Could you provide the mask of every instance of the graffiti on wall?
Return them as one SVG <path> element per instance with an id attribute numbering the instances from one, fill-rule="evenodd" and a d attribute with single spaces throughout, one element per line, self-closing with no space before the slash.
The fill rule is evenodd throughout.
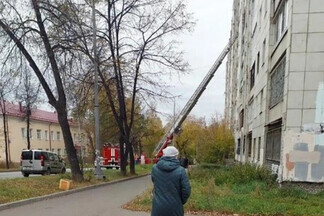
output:
<path id="1" fill-rule="evenodd" d="M 286 132 L 285 139 L 285 143 L 290 143 L 284 151 L 285 159 L 284 157 L 285 165 L 285 169 L 283 170 L 285 178 L 284 180 L 304 181 L 317 182 L 324 182 L 324 83 L 321 83 L 317 92 L 316 101 L 315 120 L 313 124 L 306 124 L 302 126 L 301 133 L 294 132 L 290 131 Z"/>

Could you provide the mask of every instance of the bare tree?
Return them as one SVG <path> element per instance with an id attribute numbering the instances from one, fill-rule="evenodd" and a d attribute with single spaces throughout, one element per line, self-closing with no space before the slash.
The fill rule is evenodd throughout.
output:
<path id="1" fill-rule="evenodd" d="M 0 87 L 0 106 L 2 115 L 3 123 L 4 142 L 5 148 L 5 152 L 6 168 L 9 169 L 9 155 L 8 151 L 9 143 L 9 137 L 7 125 L 7 121 L 6 106 L 5 95 L 1 85 Z"/>
<path id="2" fill-rule="evenodd" d="M 107 1 L 107 14 L 99 13 L 106 21 L 108 27 L 105 33 L 104 38 L 107 42 L 109 46 L 109 55 L 111 59 L 113 82 L 103 82 L 104 87 L 116 119 L 118 123 L 121 135 L 121 144 L 125 143 L 126 147 L 124 160 L 129 156 L 130 160 L 130 172 L 135 174 L 135 166 L 132 139 L 132 129 L 134 122 L 136 101 L 140 95 L 151 95 L 160 96 L 165 92 L 156 91 L 158 87 L 163 88 L 161 79 L 156 79 L 167 72 L 185 72 L 187 65 L 183 60 L 182 53 L 176 50 L 177 41 L 171 37 L 185 31 L 190 30 L 193 24 L 191 20 L 190 14 L 186 13 L 186 6 L 185 1 L 153 0 L 131 0 L 129 1 Z M 112 99 L 111 88 L 115 88 L 117 92 L 117 104 Z M 125 98 L 131 98 L 131 105 L 128 111 Z M 102 81 L 106 80 L 107 75 L 101 74 Z M 123 145 L 121 145 L 121 152 L 124 152 Z M 125 162 L 123 160 L 122 169 L 124 169 Z"/>
<path id="3" fill-rule="evenodd" d="M 11 96 L 10 94 L 16 86 L 14 84 L 12 77 L 16 76 L 15 75 L 14 73 L 4 73 L 4 70 L 1 70 L 0 75 L 0 109 L 2 114 L 3 132 L 4 138 L 5 156 L 6 164 L 6 168 L 9 169 L 10 159 L 10 143 L 8 127 L 7 105 L 6 99 L 10 97 Z"/>
<path id="4" fill-rule="evenodd" d="M 60 5 L 64 5 L 64 1 L 52 1 L 40 0 L 20 1 L 5 0 L 0 3 L 0 26 L 2 30 L 2 36 L 5 35 L 11 39 L 10 43 L 14 43 L 14 47 L 20 51 L 34 72 L 37 77 L 47 96 L 49 104 L 53 106 L 57 112 L 58 116 L 58 120 L 62 131 L 68 158 L 71 165 L 72 177 L 74 181 L 82 181 L 83 179 L 72 137 L 68 120 L 67 103 L 64 85 L 62 78 L 64 74 L 60 67 L 61 57 L 55 50 L 56 42 L 51 35 L 55 32 L 56 39 L 66 37 L 55 30 L 56 26 L 60 26 L 64 25 L 63 15 L 57 9 Z M 13 53 L 9 52 L 6 54 L 10 55 Z M 53 79 L 54 83 L 52 84 Z"/>
<path id="5" fill-rule="evenodd" d="M 163 81 L 162 77 L 166 75 L 170 75 L 174 72 L 185 72 L 187 68 L 187 63 L 183 61 L 183 53 L 177 50 L 178 41 L 173 38 L 180 33 L 191 30 L 194 24 L 192 20 L 191 15 L 186 12 L 186 1 L 182 0 L 121 0 L 113 1 L 110 0 L 98 3 L 97 11 L 98 27 L 97 36 L 100 49 L 98 51 L 99 64 L 98 69 L 102 85 L 105 90 L 110 107 L 119 129 L 120 137 L 121 167 L 121 172 L 126 174 L 126 162 L 128 155 L 130 160 L 130 172 L 135 174 L 135 168 L 134 153 L 132 141 L 136 102 L 138 99 L 148 103 L 148 98 L 157 97 L 163 98 L 167 96 L 167 84 Z M 75 34 L 73 38 L 80 38 L 79 42 L 73 42 L 73 48 L 81 52 L 89 58 L 91 63 L 94 59 L 92 55 L 90 46 L 91 42 L 87 33 L 91 28 L 82 17 L 79 13 L 72 17 L 80 17 L 76 20 L 75 25 L 79 25 L 79 30 L 71 34 Z M 71 47 L 71 41 L 64 43 L 64 48 Z M 80 5 L 78 5 L 74 11 L 80 12 Z"/>
<path id="6" fill-rule="evenodd" d="M 24 67 L 25 69 L 23 74 L 21 75 L 22 81 L 18 87 L 16 93 L 16 97 L 19 101 L 21 110 L 24 114 L 26 119 L 27 132 L 26 130 L 27 140 L 27 149 L 31 149 L 31 144 L 30 140 L 31 140 L 30 120 L 32 113 L 32 109 L 36 106 L 39 101 L 40 103 L 40 83 L 36 84 L 35 81 L 30 73 L 26 67 Z"/>

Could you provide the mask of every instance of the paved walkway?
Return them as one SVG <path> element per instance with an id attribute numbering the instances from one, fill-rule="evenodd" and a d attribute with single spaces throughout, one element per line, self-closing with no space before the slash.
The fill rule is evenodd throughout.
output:
<path id="1" fill-rule="evenodd" d="M 122 205 L 133 199 L 144 191 L 148 187 L 152 185 L 150 178 L 150 176 L 146 176 L 140 178 L 109 185 L 96 188 L 75 193 L 60 197 L 40 201 L 1 211 L 0 212 L 1 216 L 27 215 L 40 216 L 55 216 L 59 215 L 66 216 L 140 216 L 149 216 L 151 213 L 129 211 L 121 208 Z"/>
<path id="2" fill-rule="evenodd" d="M 28 215 L 39 216 L 56 216 L 60 215 L 65 216 L 142 216 L 149 216 L 149 213 L 139 212 L 132 212 L 121 208 L 122 205 L 135 198 L 137 194 L 141 194 L 151 183 L 150 176 L 139 178 L 128 181 L 118 183 L 84 191 L 71 194 L 66 196 L 49 199 L 1 211 L 0 216 Z"/>

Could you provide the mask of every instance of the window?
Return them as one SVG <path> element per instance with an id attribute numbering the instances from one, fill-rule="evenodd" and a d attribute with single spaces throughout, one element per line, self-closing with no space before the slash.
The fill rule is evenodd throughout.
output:
<path id="1" fill-rule="evenodd" d="M 249 100 L 248 104 L 247 117 L 248 123 L 252 123 L 253 119 L 254 109 L 254 99 L 253 97 Z"/>
<path id="2" fill-rule="evenodd" d="M 275 40 L 276 42 L 279 41 L 285 32 L 288 26 L 288 0 L 284 0 L 280 6 L 279 6 L 278 10 L 275 15 L 274 19 L 275 27 Z"/>
<path id="3" fill-rule="evenodd" d="M 250 71 L 250 90 L 254 87 L 255 81 L 255 64 L 254 62 Z"/>
<path id="4" fill-rule="evenodd" d="M 260 109 L 259 114 L 261 114 L 263 110 L 263 100 L 264 102 L 263 97 L 263 88 L 260 93 Z"/>
<path id="5" fill-rule="evenodd" d="M 55 140 L 54 134 L 53 131 L 50 131 L 50 139 Z"/>
<path id="6" fill-rule="evenodd" d="M 279 162 L 280 160 L 281 141 L 281 127 L 282 121 L 280 120 L 279 122 L 268 126 L 267 138 L 266 145 L 266 159 L 271 161 L 275 161 Z"/>
<path id="7" fill-rule="evenodd" d="M 240 154 L 241 142 L 240 137 L 237 141 L 237 145 L 236 154 Z"/>
<path id="8" fill-rule="evenodd" d="M 239 115 L 240 128 L 242 128 L 244 125 L 244 109 L 242 109 Z"/>
<path id="9" fill-rule="evenodd" d="M 29 129 L 29 137 L 32 139 L 33 138 L 32 133 L 33 130 L 31 129 Z"/>
<path id="10" fill-rule="evenodd" d="M 266 16 L 267 12 L 268 4 L 268 0 L 265 0 L 264 3 L 265 4 L 264 17 Z"/>
<path id="11" fill-rule="evenodd" d="M 260 7 L 258 16 L 259 30 L 261 28 L 261 24 L 262 10 L 262 4 L 261 7 Z"/>
<path id="12" fill-rule="evenodd" d="M 279 62 L 273 71 L 272 71 L 270 83 L 270 108 L 274 107 L 276 105 L 281 102 L 283 98 L 284 88 L 284 84 L 285 68 L 286 64 L 285 62 L 286 60 L 285 55 Z"/>
<path id="13" fill-rule="evenodd" d="M 60 132 L 57 132 L 56 136 L 57 140 L 61 140 Z"/>
<path id="14" fill-rule="evenodd" d="M 32 160 L 33 154 L 33 152 L 31 151 L 23 151 L 21 156 L 22 160 Z"/>
<path id="15" fill-rule="evenodd" d="M 25 138 L 26 136 L 25 132 L 25 128 L 21 128 L 21 132 L 22 138 Z"/>
<path id="16" fill-rule="evenodd" d="M 243 145 L 243 154 L 245 154 L 246 140 L 246 136 L 244 136 Z"/>
<path id="17" fill-rule="evenodd" d="M 257 155 L 257 161 L 260 161 L 260 157 L 261 151 L 260 153 L 261 149 L 261 137 L 259 137 L 258 142 Z"/>
<path id="18" fill-rule="evenodd" d="M 41 132 L 41 130 L 39 129 L 37 129 L 37 139 L 40 139 L 38 140 L 42 139 Z"/>
<path id="19" fill-rule="evenodd" d="M 48 132 L 49 131 L 45 130 L 45 140 L 48 140 Z"/>
<path id="20" fill-rule="evenodd" d="M 265 63 L 266 53 L 266 40 L 265 38 L 263 42 L 262 55 L 262 67 Z"/>
<path id="21" fill-rule="evenodd" d="M 248 157 L 251 157 L 252 153 L 252 132 L 250 132 L 247 137 L 248 141 Z"/>
<path id="22" fill-rule="evenodd" d="M 258 52 L 257 57 L 257 67 L 256 65 L 257 69 L 256 67 L 257 75 L 259 72 L 260 58 L 260 52 Z"/>
<path id="23" fill-rule="evenodd" d="M 253 151 L 253 157 L 252 155 L 253 159 L 256 158 L 256 148 L 255 150 L 256 146 L 256 138 L 254 138 L 253 141 L 253 147 L 252 145 L 253 149 L 252 147 Z"/>

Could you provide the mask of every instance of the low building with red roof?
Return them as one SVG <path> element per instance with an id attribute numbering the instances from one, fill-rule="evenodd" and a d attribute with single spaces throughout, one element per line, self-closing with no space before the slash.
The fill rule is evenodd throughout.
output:
<path id="1" fill-rule="evenodd" d="M 6 125 L 8 133 L 8 145 L 9 161 L 16 163 L 20 162 L 21 149 L 27 149 L 27 133 L 26 112 L 26 108 L 20 104 L 16 104 L 5 102 L 5 104 L 0 104 L 0 162 L 4 162 L 6 160 L 5 155 L 5 146 L 4 127 L 3 116 L 4 108 L 5 106 L 6 121 Z M 66 157 L 66 151 L 62 132 L 58 120 L 57 113 L 38 109 L 32 109 L 30 119 L 31 149 L 38 149 L 52 151 L 63 157 Z M 70 128 L 75 145 L 78 150 L 82 146 L 84 150 L 87 145 L 84 134 L 83 132 L 79 132 L 78 124 L 72 121 L 72 118 L 70 121 Z"/>

